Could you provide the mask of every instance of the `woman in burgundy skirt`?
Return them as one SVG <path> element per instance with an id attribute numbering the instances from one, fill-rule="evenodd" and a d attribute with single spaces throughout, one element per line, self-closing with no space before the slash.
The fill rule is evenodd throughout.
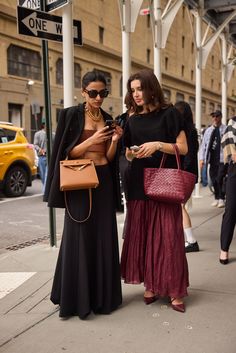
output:
<path id="1" fill-rule="evenodd" d="M 186 311 L 182 298 L 187 295 L 188 279 L 188 267 L 185 252 L 184 236 L 182 222 L 181 204 L 159 202 L 148 199 L 144 192 L 143 179 L 144 167 L 158 167 L 162 156 L 163 152 L 170 154 L 167 159 L 165 166 L 171 168 L 177 168 L 172 144 L 176 143 L 182 156 L 187 153 L 187 145 L 186 138 L 183 128 L 183 121 L 178 111 L 171 105 L 165 103 L 163 93 L 156 77 L 150 69 L 144 69 L 133 75 L 128 80 L 127 87 L 133 106 L 134 115 L 129 118 L 124 134 L 124 141 L 126 148 L 126 158 L 131 161 L 130 175 L 128 183 L 128 199 L 126 224 L 127 228 L 122 251 L 121 264 L 121 272 L 125 283 L 138 284 L 143 282 L 145 287 L 144 300 L 145 304 L 151 304 L 159 297 L 169 296 L 173 309 L 182 312 Z"/>

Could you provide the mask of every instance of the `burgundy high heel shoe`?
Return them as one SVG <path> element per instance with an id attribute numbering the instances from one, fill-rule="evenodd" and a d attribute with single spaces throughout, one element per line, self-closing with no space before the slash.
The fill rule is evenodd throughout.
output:
<path id="1" fill-rule="evenodd" d="M 172 309 L 177 311 L 180 312 L 184 313 L 185 311 L 185 307 L 184 303 L 178 304 L 173 304 L 173 301 L 177 298 L 172 298 L 171 301 L 171 305 Z"/>
<path id="2" fill-rule="evenodd" d="M 144 295 L 143 299 L 145 304 L 148 305 L 153 303 L 157 300 L 159 299 L 158 295 L 156 295 L 149 297 L 145 297 Z"/>

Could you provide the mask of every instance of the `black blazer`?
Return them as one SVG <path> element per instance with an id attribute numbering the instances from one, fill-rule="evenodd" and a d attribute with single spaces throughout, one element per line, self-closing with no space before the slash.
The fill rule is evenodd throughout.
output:
<path id="1" fill-rule="evenodd" d="M 78 142 L 85 125 L 85 117 L 84 104 L 79 104 L 78 106 L 74 106 L 64 109 L 60 112 L 58 124 L 49 165 L 44 197 L 44 201 L 47 202 L 49 207 L 61 208 L 65 208 L 64 193 L 60 189 L 60 161 L 66 159 L 70 152 Z M 115 198 L 117 207 L 119 210 L 120 196 L 120 184 L 118 179 L 117 181 L 117 173 L 115 169 L 116 162 L 110 163 L 112 171 L 112 175 L 114 186 Z M 107 113 L 101 109 L 102 114 L 105 121 L 113 118 Z"/>

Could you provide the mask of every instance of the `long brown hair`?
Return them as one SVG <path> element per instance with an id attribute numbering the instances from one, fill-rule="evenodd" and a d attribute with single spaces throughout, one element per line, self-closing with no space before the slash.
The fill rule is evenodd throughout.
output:
<path id="1" fill-rule="evenodd" d="M 155 107 L 159 110 L 168 106 L 165 101 L 164 95 L 158 80 L 157 78 L 151 69 L 143 69 L 136 73 L 131 75 L 128 80 L 127 85 L 127 93 L 133 109 L 135 113 L 141 112 L 142 108 L 143 107 L 138 107 L 135 102 L 133 98 L 131 87 L 131 82 L 135 80 L 139 80 L 141 85 L 141 88 L 143 92 L 143 97 L 145 104 L 149 104 Z"/>

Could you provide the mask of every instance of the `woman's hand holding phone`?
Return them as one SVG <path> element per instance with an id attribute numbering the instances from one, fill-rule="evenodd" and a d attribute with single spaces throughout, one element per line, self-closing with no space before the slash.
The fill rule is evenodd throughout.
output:
<path id="1" fill-rule="evenodd" d="M 119 140 L 123 133 L 123 129 L 119 126 L 117 121 L 112 119 L 107 119 L 105 123 L 105 126 L 108 131 L 111 137 L 111 133 L 112 135 L 112 140 L 113 142 L 117 142 Z"/>

